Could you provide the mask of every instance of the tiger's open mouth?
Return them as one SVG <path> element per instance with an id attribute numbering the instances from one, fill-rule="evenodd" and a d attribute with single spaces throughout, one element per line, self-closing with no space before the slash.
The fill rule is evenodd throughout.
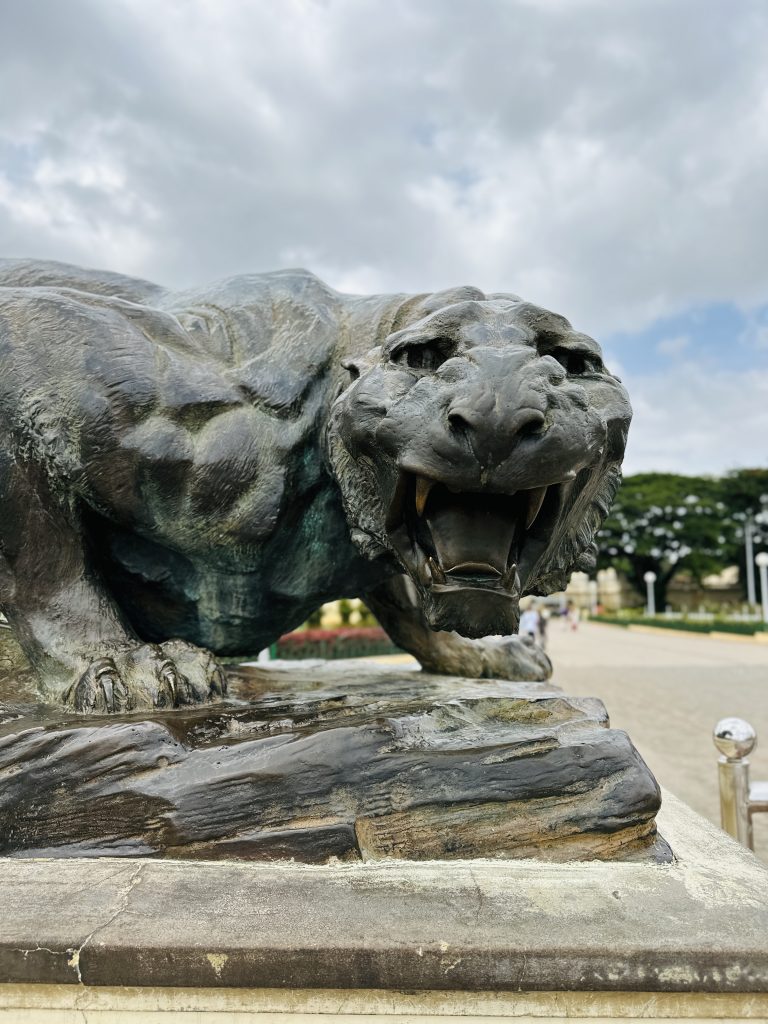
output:
<path id="1" fill-rule="evenodd" d="M 508 634 L 517 630 L 522 564 L 529 568 L 533 555 L 541 551 L 549 541 L 560 510 L 560 485 L 554 484 L 507 494 L 461 491 L 414 474 L 402 472 L 387 517 L 387 528 L 392 542 L 424 596 L 427 616 L 434 629 L 456 629 L 462 622 L 464 635 L 483 636 L 492 633 Z M 467 617 L 472 620 L 467 631 Z"/>

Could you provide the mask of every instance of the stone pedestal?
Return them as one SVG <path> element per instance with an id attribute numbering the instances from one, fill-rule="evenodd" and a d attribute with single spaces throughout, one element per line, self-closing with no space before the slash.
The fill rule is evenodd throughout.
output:
<path id="1" fill-rule="evenodd" d="M 174 1020 L 193 1010 L 198 1020 L 292 1024 L 314 1017 L 357 1024 L 378 1017 L 390 1022 L 491 1018 L 766 1019 L 768 1007 L 768 871 L 749 853 L 667 794 L 659 821 L 676 854 L 673 863 L 490 861 L 352 863 L 324 865 L 100 859 L 0 860 L 0 1022 Z"/>

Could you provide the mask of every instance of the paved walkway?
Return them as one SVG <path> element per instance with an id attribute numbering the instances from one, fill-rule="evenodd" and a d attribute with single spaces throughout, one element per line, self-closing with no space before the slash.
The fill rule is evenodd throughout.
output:
<path id="1" fill-rule="evenodd" d="M 718 825 L 717 754 L 711 739 L 712 727 L 720 718 L 733 715 L 747 719 L 754 726 L 762 742 L 751 757 L 753 778 L 768 780 L 768 645 L 672 633 L 662 635 L 637 633 L 606 625 L 581 624 L 576 633 L 565 631 L 558 621 L 550 624 L 549 652 L 555 666 L 554 681 L 569 693 L 601 697 L 610 713 L 612 726 L 627 730 L 660 783 Z M 755 819 L 756 844 L 763 859 L 768 859 L 768 813 Z"/>

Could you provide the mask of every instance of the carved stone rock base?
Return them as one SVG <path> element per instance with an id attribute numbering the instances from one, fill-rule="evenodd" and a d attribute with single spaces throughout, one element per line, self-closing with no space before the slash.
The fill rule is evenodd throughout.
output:
<path id="1" fill-rule="evenodd" d="M 605 710 L 598 700 L 569 697 L 549 684 L 479 681 L 429 675 L 406 667 L 357 661 L 240 667 L 231 675 L 229 702 L 189 710 L 107 718 L 55 717 L 43 706 L 0 707 L 0 854 L 20 856 L 166 856 L 188 858 L 294 859 L 302 861 L 495 857 L 547 859 L 668 860 L 672 854 L 654 827 L 660 796 L 655 780 L 624 732 L 609 729 Z"/>

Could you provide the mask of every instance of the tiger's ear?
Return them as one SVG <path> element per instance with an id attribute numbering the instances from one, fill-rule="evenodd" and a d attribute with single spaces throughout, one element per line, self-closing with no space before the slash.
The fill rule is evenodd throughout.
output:
<path id="1" fill-rule="evenodd" d="M 355 381 L 364 373 L 371 369 L 378 360 L 382 350 L 380 346 L 372 349 L 363 356 L 346 356 L 341 359 L 341 366 L 350 373 L 351 380 Z"/>

